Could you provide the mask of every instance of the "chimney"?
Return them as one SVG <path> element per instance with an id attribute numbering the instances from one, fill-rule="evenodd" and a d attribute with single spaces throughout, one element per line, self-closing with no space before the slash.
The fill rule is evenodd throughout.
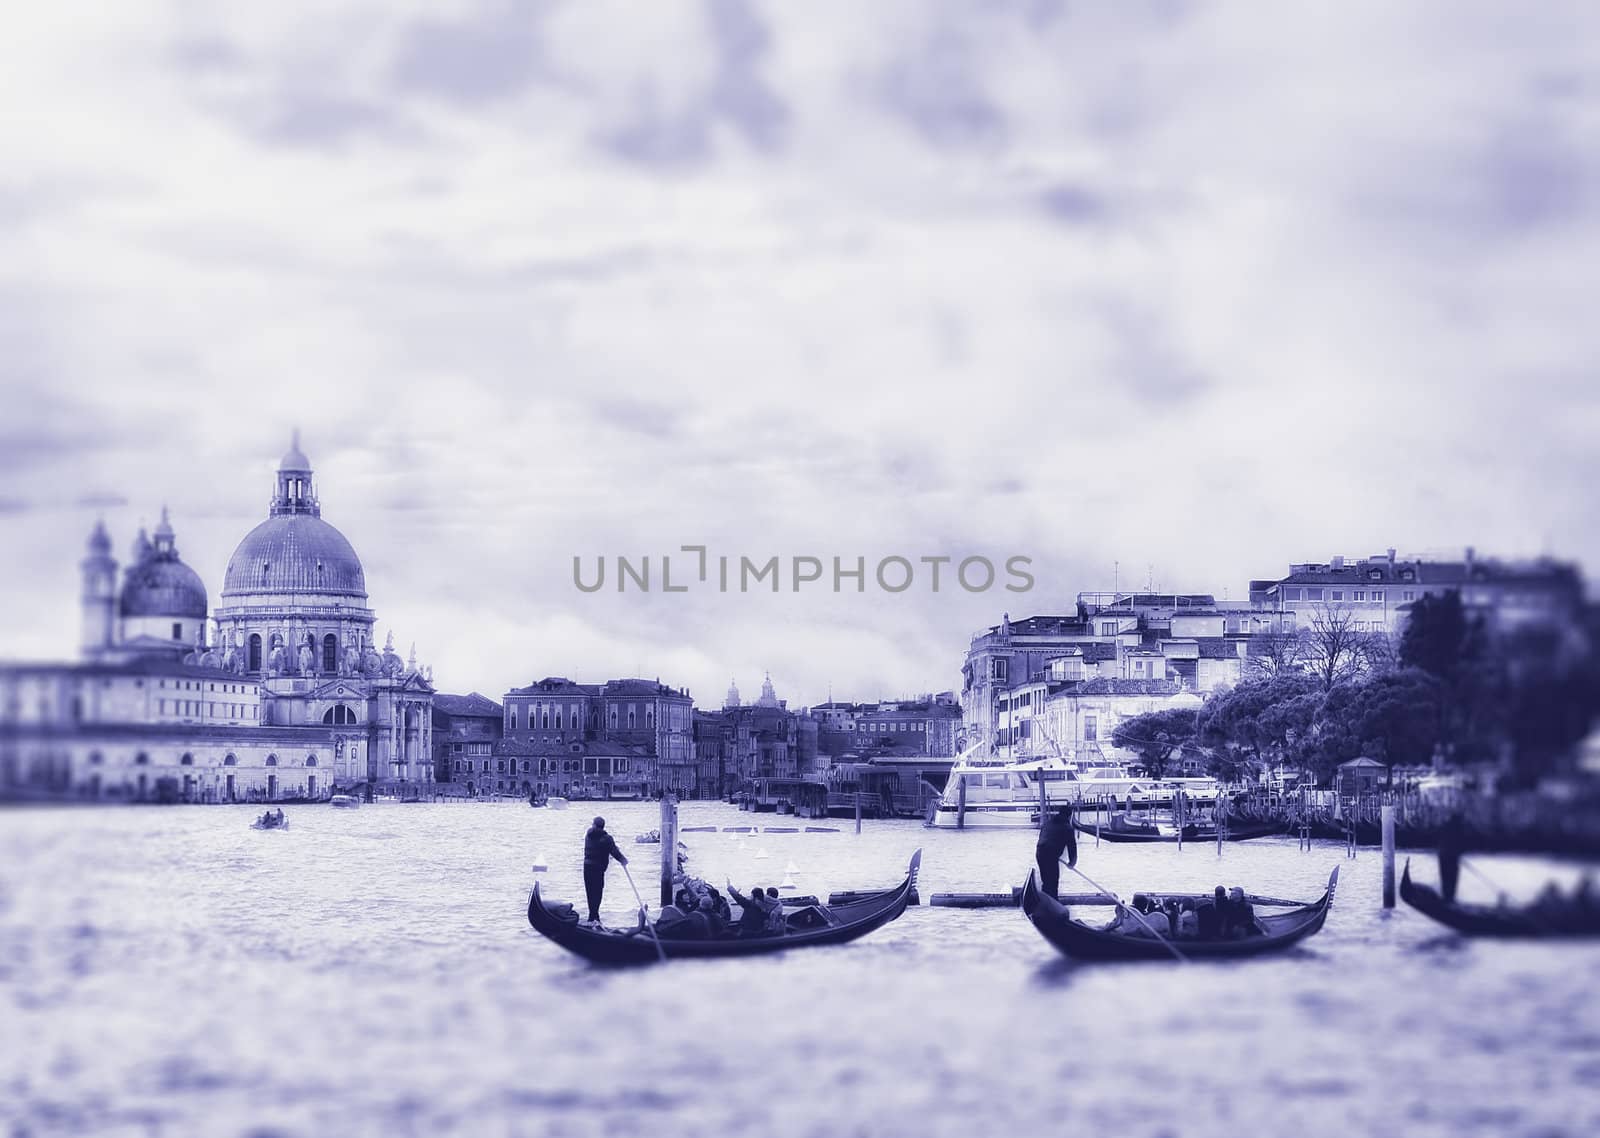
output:
<path id="1" fill-rule="evenodd" d="M 1335 571 L 1341 571 L 1344 567 L 1344 557 L 1337 555 L 1331 558 L 1331 568 Z"/>
<path id="2" fill-rule="evenodd" d="M 1468 574 L 1472 572 L 1475 562 L 1475 551 L 1473 546 L 1467 546 L 1465 550 L 1465 567 Z"/>
<path id="3" fill-rule="evenodd" d="M 1396 557 L 1396 552 L 1395 548 L 1391 547 L 1387 549 L 1387 559 L 1390 566 L 1394 565 Z"/>

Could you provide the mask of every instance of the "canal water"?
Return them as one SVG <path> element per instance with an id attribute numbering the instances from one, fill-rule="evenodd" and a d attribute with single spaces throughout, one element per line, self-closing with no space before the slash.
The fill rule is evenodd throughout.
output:
<path id="1" fill-rule="evenodd" d="M 1079 865 L 1108 888 L 1203 889 L 1236 882 L 1259 894 L 1314 899 L 1337 864 L 1341 883 L 1326 930 L 1289 956 L 1235 964 L 1076 965 L 1059 958 L 1016 910 L 918 909 L 854 945 L 744 961 L 686 962 L 625 972 L 598 971 L 536 936 L 524 919 L 534 862 L 550 895 L 579 898 L 581 838 L 593 805 L 558 811 L 511 803 L 289 807 L 287 832 L 252 832 L 250 807 L 17 810 L 0 815 L 0 1123 L 12 1138 L 54 1135 L 1035 1135 L 1453 1135 L 1573 1137 L 1600 1133 L 1600 956 L 1595 946 L 1465 942 L 1407 909 L 1381 913 L 1378 853 L 1346 860 L 1338 844 L 1301 852 L 1292 839 L 1176 848 L 1083 844 Z M 685 834 L 691 871 L 717 884 L 779 884 L 792 863 L 800 893 L 884 887 L 899 881 L 913 849 L 924 848 L 921 893 L 1002 890 L 1021 882 L 1031 859 L 1031 833 L 929 831 L 912 822 L 835 822 L 837 834 Z M 660 848 L 631 841 L 659 821 L 655 805 L 610 803 L 604 810 L 649 901 L 658 888 Z M 1574 871 L 1528 859 L 1482 856 L 1472 864 L 1516 898 Z M 790 819 L 689 802 L 681 825 L 805 825 Z M 632 922 L 628 879 L 613 866 L 605 906 L 613 923 Z M 1464 874 L 1462 895 L 1491 895 L 1483 880 Z M 1431 858 L 1420 858 L 1418 877 L 1435 880 Z"/>

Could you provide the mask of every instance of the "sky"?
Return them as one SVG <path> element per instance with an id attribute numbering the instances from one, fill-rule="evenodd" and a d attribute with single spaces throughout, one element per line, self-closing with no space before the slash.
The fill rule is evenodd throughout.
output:
<path id="1" fill-rule="evenodd" d="M 1399 550 L 1595 559 L 1600 339 L 1600 14 L 1590 5 L 875 3 L 144 2 L 112 5 L 64 2 L 11 12 L 0 52 L 0 658 L 63 658 L 77 642 L 77 560 L 98 517 L 124 560 L 135 531 L 170 508 L 180 551 L 217 597 L 231 549 L 265 513 L 276 465 L 295 427 L 315 468 L 324 512 L 361 554 L 379 633 L 433 666 L 439 690 L 496 694 L 541 677 L 657 676 L 715 706 L 732 678 L 750 699 L 767 673 L 791 706 L 956 689 L 968 638 L 1002 616 L 1069 610 L 1078 591 L 1134 585 L 1243 598 L 1248 579 L 1283 574 L 1290 562 Z M 672 555 L 687 543 L 737 558 L 1030 557 L 1032 591 L 909 590 L 739 592 L 580 592 L 572 560 Z"/>

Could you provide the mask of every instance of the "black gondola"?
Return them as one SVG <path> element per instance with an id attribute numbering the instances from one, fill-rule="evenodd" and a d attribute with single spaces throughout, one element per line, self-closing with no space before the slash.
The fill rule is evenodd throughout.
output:
<path id="1" fill-rule="evenodd" d="M 1399 886 L 1400 896 L 1407 904 L 1435 920 L 1465 935 L 1510 938 L 1555 938 L 1600 936 L 1600 912 L 1592 908 L 1586 911 L 1573 908 L 1568 912 L 1506 908 L 1446 901 L 1436 888 L 1412 882 L 1407 859 Z"/>
<path id="2" fill-rule="evenodd" d="M 1172 828 L 1159 829 L 1153 825 L 1143 828 L 1119 829 L 1103 826 L 1097 831 L 1094 826 L 1075 817 L 1074 824 L 1079 833 L 1113 843 L 1177 843 L 1179 834 Z M 1224 841 L 1239 841 L 1266 836 L 1282 832 L 1282 824 L 1274 821 L 1246 823 L 1229 827 L 1224 836 Z M 1214 826 L 1191 824 L 1184 828 L 1183 839 L 1190 842 L 1215 842 L 1217 834 Z"/>
<path id="3" fill-rule="evenodd" d="M 1173 947 L 1186 958 L 1245 957 L 1280 951 L 1316 933 L 1322 927 L 1333 900 L 1338 877 L 1337 866 L 1330 875 L 1325 893 L 1319 901 L 1279 914 L 1255 915 L 1263 934 L 1234 940 L 1157 939 L 1150 934 L 1131 934 L 1086 925 L 1072 919 L 1063 905 L 1043 893 L 1033 872 L 1024 887 L 1020 906 L 1036 929 L 1064 955 L 1084 960 L 1125 960 L 1172 959 Z"/>
<path id="4" fill-rule="evenodd" d="M 813 927 L 795 928 L 783 934 L 755 937 L 732 936 L 710 939 L 655 938 L 648 930 L 641 932 L 599 929 L 582 925 L 571 916 L 563 916 L 543 904 L 537 883 L 529 900 L 528 921 L 536 931 L 570 951 L 594 963 L 610 965 L 648 964 L 659 960 L 662 953 L 668 958 L 703 958 L 757 955 L 803 947 L 838 944 L 854 940 L 898 918 L 907 906 L 915 888 L 921 857 L 920 849 L 912 855 L 905 880 L 894 888 L 870 895 L 849 904 L 818 907 L 814 910 L 827 923 Z"/>

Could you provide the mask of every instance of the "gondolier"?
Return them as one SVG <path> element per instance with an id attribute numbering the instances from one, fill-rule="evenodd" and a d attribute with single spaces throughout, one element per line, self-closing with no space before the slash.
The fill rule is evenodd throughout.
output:
<path id="1" fill-rule="evenodd" d="M 628 860 L 620 851 L 611 835 L 605 829 L 605 819 L 597 815 L 585 836 L 584 848 L 583 871 L 590 923 L 599 924 L 599 911 L 603 895 L 606 873 L 611 859 L 615 858 L 620 863 L 626 866 Z"/>
<path id="2" fill-rule="evenodd" d="M 1040 874 L 1041 887 L 1051 899 L 1058 896 L 1061 857 L 1066 854 L 1069 867 L 1076 867 L 1077 849 L 1074 830 L 1072 805 L 1066 804 L 1058 807 L 1042 824 L 1036 847 L 1036 858 Z"/>

